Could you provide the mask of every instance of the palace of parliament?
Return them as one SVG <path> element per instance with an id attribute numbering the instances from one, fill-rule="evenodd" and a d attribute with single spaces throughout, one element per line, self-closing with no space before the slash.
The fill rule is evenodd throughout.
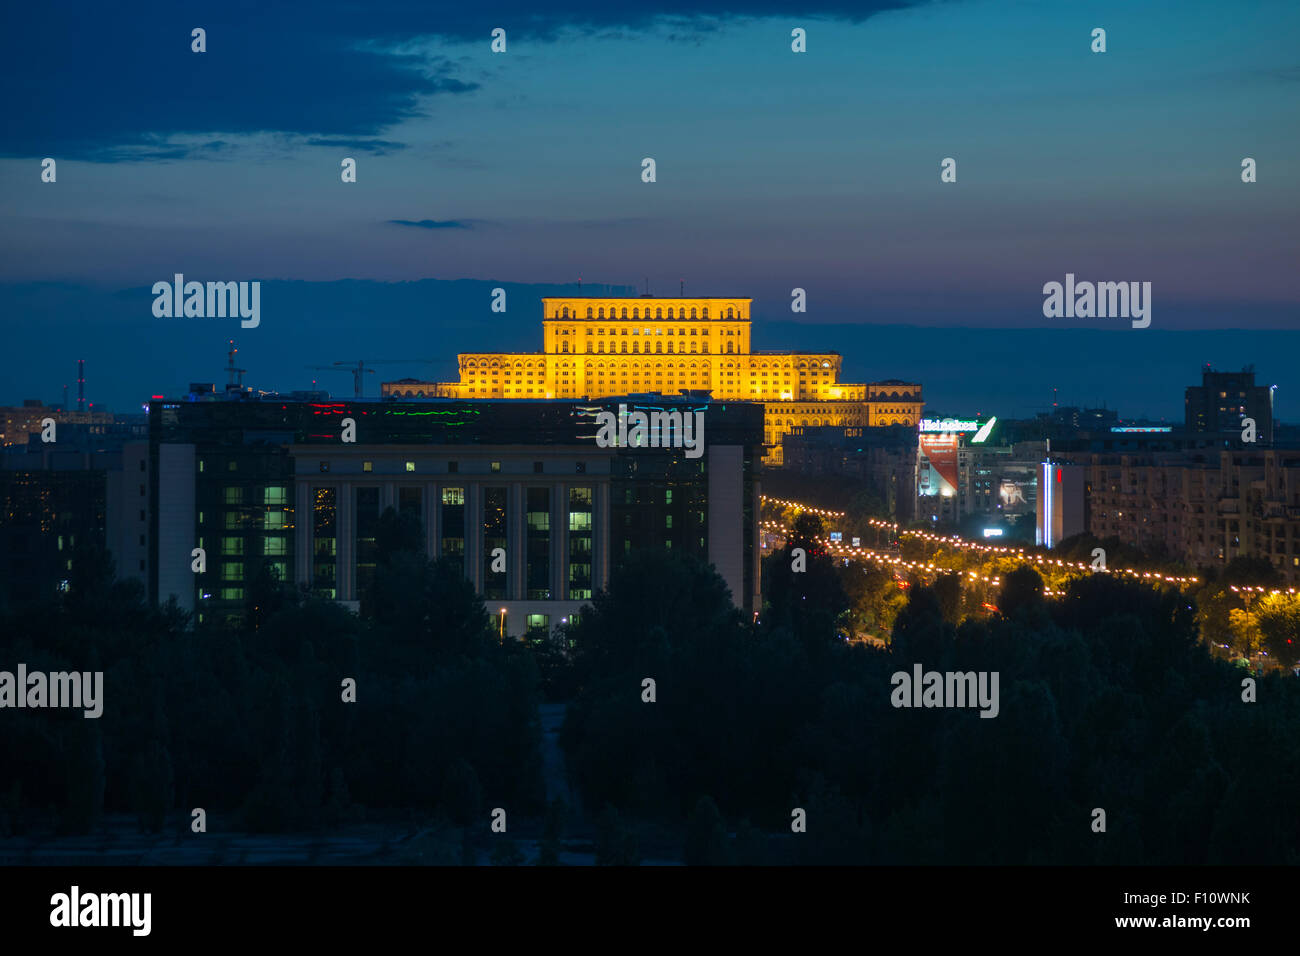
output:
<path id="1" fill-rule="evenodd" d="M 764 441 L 768 464 L 782 464 L 782 436 L 798 426 L 842 425 L 849 426 L 917 425 L 923 408 L 921 385 L 892 380 L 868 384 L 840 383 L 841 357 L 837 352 L 751 351 L 750 298 L 683 298 L 634 297 L 543 297 L 544 339 L 542 352 L 488 352 L 459 354 L 459 383 L 438 383 L 407 379 L 382 384 L 383 396 L 397 398 L 442 397 L 469 400 L 533 399 L 554 400 L 599 399 L 641 393 L 710 392 L 715 399 L 761 403 L 764 407 Z"/>

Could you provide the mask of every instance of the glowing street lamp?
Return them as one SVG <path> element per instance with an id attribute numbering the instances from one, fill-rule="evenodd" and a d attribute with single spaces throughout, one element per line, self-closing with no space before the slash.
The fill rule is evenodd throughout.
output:
<path id="1" fill-rule="evenodd" d="M 504 641 L 504 632 L 507 610 L 505 607 L 500 609 L 500 640 Z"/>

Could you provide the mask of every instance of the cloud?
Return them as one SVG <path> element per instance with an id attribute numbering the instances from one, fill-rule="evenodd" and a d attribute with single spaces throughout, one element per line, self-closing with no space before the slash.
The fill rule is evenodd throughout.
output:
<path id="1" fill-rule="evenodd" d="M 389 223 L 398 225 L 432 230 L 437 229 L 472 229 L 471 220 L 450 220 L 442 221 L 427 219 L 417 221 L 397 219 L 388 220 Z"/>
<path id="2" fill-rule="evenodd" d="M 182 0 L 147 0 L 131 4 L 51 2 L 9 4 L 0 34 L 0 59 L 6 91 L 6 118 L 0 137 L 0 156 L 57 158 L 101 162 L 167 161 L 200 155 L 198 145 L 185 143 L 184 137 L 275 132 L 330 141 L 351 138 L 376 144 L 372 151 L 399 148 L 391 138 L 373 139 L 408 119 L 424 115 L 428 98 L 472 94 L 480 84 L 462 74 L 472 63 L 404 53 L 417 40 L 480 41 L 486 51 L 492 28 L 505 25 L 511 39 L 553 40 L 557 35 L 667 24 L 679 38 L 686 29 L 713 30 L 720 19 L 784 15 L 836 18 L 856 22 L 880 12 L 914 5 L 916 0 L 670 0 L 613 4 L 594 0 L 559 0 L 541 14 L 533 2 L 506 0 L 491 6 L 430 4 L 425 0 L 377 1 L 361 6 L 350 0 L 213 4 Z M 191 52 L 191 29 L 206 30 L 206 53 Z"/>
<path id="3" fill-rule="evenodd" d="M 394 141 L 375 139 L 355 139 L 314 137 L 305 141 L 307 146 L 326 147 L 361 152 L 366 152 L 378 155 L 385 155 L 406 148 L 406 144 Z"/>

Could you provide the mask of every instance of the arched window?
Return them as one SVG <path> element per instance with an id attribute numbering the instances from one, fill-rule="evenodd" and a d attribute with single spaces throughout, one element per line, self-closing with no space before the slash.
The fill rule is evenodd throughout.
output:
<path id="1" fill-rule="evenodd" d="M 705 355 L 709 353 L 709 344 L 706 340 L 702 344 L 702 351 Z"/>
<path id="2" fill-rule="evenodd" d="M 632 346 L 632 353 L 639 353 L 639 341 L 633 341 Z"/>
<path id="3" fill-rule="evenodd" d="M 662 353 L 663 349 L 663 342 L 655 342 L 655 353 Z"/>
<path id="4" fill-rule="evenodd" d="M 667 344 L 667 354 L 673 354 L 674 349 L 673 348 L 673 342 L 669 341 Z"/>
<path id="5" fill-rule="evenodd" d="M 604 313 L 605 311 L 603 307 L 597 308 L 597 318 L 605 318 Z"/>
<path id="6" fill-rule="evenodd" d="M 424 393 L 422 390 L 417 392 L 415 397 L 418 398 L 425 398 Z"/>
<path id="7" fill-rule="evenodd" d="M 690 313 L 690 318 L 694 320 L 697 316 L 696 312 L 698 311 L 694 308 L 691 308 Z"/>
<path id="8" fill-rule="evenodd" d="M 691 346 L 691 350 L 690 348 L 691 353 L 697 353 L 698 349 L 697 348 L 697 343 L 692 341 Z"/>
<path id="9" fill-rule="evenodd" d="M 591 307 L 587 307 L 587 318 L 593 318 L 593 310 Z"/>
<path id="10" fill-rule="evenodd" d="M 656 308 L 655 313 L 655 318 L 662 318 L 662 308 Z"/>
<path id="11" fill-rule="evenodd" d="M 628 318 L 628 311 L 625 306 L 621 311 L 621 317 L 624 319 Z"/>
<path id="12" fill-rule="evenodd" d="M 565 341 L 561 343 L 561 350 L 564 354 L 569 352 L 569 342 Z"/>
<path id="13" fill-rule="evenodd" d="M 709 318 L 709 311 L 708 307 L 703 307 L 702 312 L 702 318 L 706 319 Z"/>
<path id="14" fill-rule="evenodd" d="M 625 354 L 627 353 L 627 343 L 626 342 L 622 343 L 621 342 L 622 347 L 621 352 Z"/>
<path id="15" fill-rule="evenodd" d="M 632 310 L 632 318 L 635 319 L 639 318 L 639 309 L 635 307 Z"/>
<path id="16" fill-rule="evenodd" d="M 734 352 L 734 343 L 728 341 L 726 347 L 726 351 L 729 355 Z"/>
<path id="17" fill-rule="evenodd" d="M 671 320 L 674 316 L 674 311 L 672 307 L 668 307 L 666 317 Z"/>
<path id="18" fill-rule="evenodd" d="M 562 309 L 562 318 L 569 318 L 569 309 L 567 306 Z"/>

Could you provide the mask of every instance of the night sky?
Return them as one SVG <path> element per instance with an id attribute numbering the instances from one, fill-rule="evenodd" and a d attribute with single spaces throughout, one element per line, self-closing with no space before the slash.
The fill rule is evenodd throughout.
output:
<path id="1" fill-rule="evenodd" d="M 1262 384 L 1277 384 L 1280 417 L 1300 419 L 1300 70 L 1294 48 L 1300 9 L 1294 2 L 1045 3 L 951 0 L 920 3 L 702 3 L 536 4 L 306 3 L 9 4 L 0 16 L 5 121 L 0 134 L 0 314 L 8 359 L 0 403 L 59 398 L 80 357 L 88 360 L 88 397 L 121 411 L 193 381 L 222 381 L 225 341 L 234 336 L 254 387 L 309 388 L 312 365 L 359 358 L 430 358 L 429 364 L 383 367 L 374 379 L 453 375 L 456 349 L 540 349 L 540 298 L 582 278 L 586 289 L 677 294 L 754 296 L 756 349 L 839 348 L 849 382 L 889 376 L 922 381 L 932 409 L 1023 416 L 1050 405 L 1052 384 L 1072 403 L 1106 402 L 1127 415 L 1175 416 L 1200 364 L 1258 366 Z M 196 280 L 262 280 L 262 325 L 243 331 L 236 319 L 155 319 L 149 287 L 180 272 Z M 1082 279 L 1153 283 L 1152 327 L 1132 330 L 1124 319 L 1044 319 L 1042 286 L 1070 272 Z M 493 285 L 510 290 L 507 317 L 488 311 Z M 351 377 L 325 372 L 324 387 L 350 395 Z M 789 312 L 791 288 L 807 289 L 808 313 Z M 339 181 L 342 157 L 357 158 L 357 183 Z M 491 28 L 507 29 L 507 53 L 489 51 Z M 940 183 L 942 158 L 957 159 L 958 182 Z M 207 29 L 207 53 L 191 53 L 191 28 Z M 1241 182 L 1242 157 L 1258 161 L 1258 183 Z M 1090 52 L 1092 28 L 1107 29 L 1107 53 Z M 808 53 L 790 52 L 792 28 L 806 29 Z M 57 183 L 41 182 L 41 158 L 57 159 Z M 641 182 L 641 158 L 656 159 L 657 183 Z"/>

